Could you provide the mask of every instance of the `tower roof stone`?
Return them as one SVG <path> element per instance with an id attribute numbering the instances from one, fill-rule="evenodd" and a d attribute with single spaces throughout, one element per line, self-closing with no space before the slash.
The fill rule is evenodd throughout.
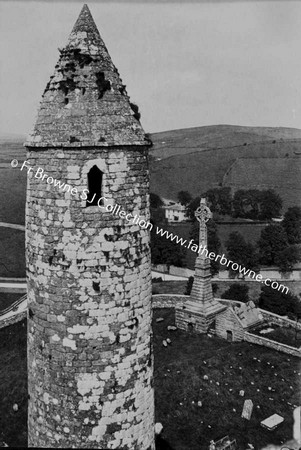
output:
<path id="1" fill-rule="evenodd" d="M 47 84 L 43 94 L 34 128 L 25 145 L 31 147 L 80 147 L 93 146 L 102 147 L 122 145 L 147 145 L 148 141 L 139 120 L 140 116 L 137 106 L 131 103 L 125 87 L 100 35 L 87 5 L 84 5 L 69 37 L 66 47 L 59 49 L 60 55 L 53 74 Z"/>

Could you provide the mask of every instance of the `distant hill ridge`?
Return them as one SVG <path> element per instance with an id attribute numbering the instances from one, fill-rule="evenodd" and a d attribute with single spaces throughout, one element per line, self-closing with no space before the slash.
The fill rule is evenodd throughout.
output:
<path id="1" fill-rule="evenodd" d="M 252 144 L 258 142 L 269 142 L 275 140 L 295 141 L 301 139 L 301 129 L 278 127 L 254 127 L 227 125 L 214 125 L 210 126 L 198 127 L 174 130 L 151 134 L 151 137 L 154 145 L 151 154 L 154 157 L 165 158 L 179 154 L 208 150 L 215 148 L 231 148 L 238 146 Z"/>
<path id="2" fill-rule="evenodd" d="M 6 142 L 10 142 L 21 143 L 25 142 L 26 137 L 25 135 L 8 133 L 4 133 L 0 134 L 0 143 Z"/>

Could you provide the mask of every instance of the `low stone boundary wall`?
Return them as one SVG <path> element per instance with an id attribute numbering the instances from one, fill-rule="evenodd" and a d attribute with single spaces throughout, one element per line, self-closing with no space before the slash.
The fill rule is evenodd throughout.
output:
<path id="1" fill-rule="evenodd" d="M 27 316 L 27 310 L 25 310 L 10 317 L 1 321 L 0 322 L 0 329 L 8 326 L 18 322 L 26 318 Z"/>
<path id="2" fill-rule="evenodd" d="M 271 348 L 275 350 L 289 354 L 294 356 L 301 357 L 301 350 L 287 345 L 270 340 L 270 339 L 254 335 L 248 332 L 244 332 L 244 340 L 250 343 L 252 343 Z"/>
<path id="3" fill-rule="evenodd" d="M 282 327 L 289 328 L 291 327 L 295 329 L 301 330 L 301 322 L 297 322 L 283 317 L 274 313 L 264 310 L 259 308 L 260 312 L 265 320 L 270 321 L 274 324 L 276 324 Z"/>
<path id="4" fill-rule="evenodd" d="M 4 310 L 0 312 L 0 329 L 20 321 L 27 317 L 27 294 L 20 298 L 15 302 Z M 21 308 L 20 307 L 21 311 L 17 311 L 21 304 L 22 307 L 22 303 L 25 303 L 25 308 Z M 13 313 L 6 317 L 5 319 L 5 316 L 10 313 Z"/>
<path id="5" fill-rule="evenodd" d="M 155 308 L 174 308 L 177 306 L 182 306 L 185 300 L 186 300 L 190 297 L 188 296 L 176 294 L 156 294 L 152 295 L 152 307 Z"/>

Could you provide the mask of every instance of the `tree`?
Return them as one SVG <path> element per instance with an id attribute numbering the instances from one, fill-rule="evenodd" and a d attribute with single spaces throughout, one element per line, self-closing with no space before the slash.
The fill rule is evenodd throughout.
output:
<path id="1" fill-rule="evenodd" d="M 282 199 L 276 192 L 270 189 L 261 191 L 254 189 L 248 190 L 239 190 L 235 192 L 233 200 L 233 216 L 235 217 L 248 218 L 254 220 L 269 220 L 273 217 L 276 217 L 280 215 L 282 207 Z"/>
<path id="2" fill-rule="evenodd" d="M 194 220 L 195 219 L 195 215 L 194 214 L 196 209 L 200 206 L 200 203 L 201 197 L 199 196 L 195 198 L 187 205 L 186 212 L 187 217 Z"/>
<path id="3" fill-rule="evenodd" d="M 269 220 L 275 217 L 280 216 L 282 207 L 282 200 L 280 196 L 276 192 L 271 189 L 265 190 L 260 192 L 259 198 L 259 202 L 260 206 L 259 205 L 260 212 L 259 210 L 258 218 L 262 220 Z"/>
<path id="4" fill-rule="evenodd" d="M 239 232 L 235 231 L 230 234 L 226 243 L 227 254 L 228 260 L 230 260 L 248 269 L 254 270 L 258 270 L 258 256 L 255 247 L 250 243 L 245 241 L 244 237 Z M 230 265 L 229 272 L 233 275 L 238 275 L 238 272 L 233 270 Z"/>
<path id="5" fill-rule="evenodd" d="M 207 222 L 208 251 L 209 252 L 213 252 L 217 255 L 219 251 L 220 245 L 221 244 L 217 233 L 217 226 L 213 219 L 212 219 Z M 190 230 L 190 238 L 194 240 L 195 244 L 199 245 L 199 223 L 194 217 Z M 219 272 L 219 262 L 217 261 L 211 260 L 211 274 L 214 275 Z"/>
<path id="6" fill-rule="evenodd" d="M 254 220 L 258 218 L 260 197 L 260 191 L 256 190 L 239 190 L 235 192 L 233 200 L 233 217 L 249 218 Z"/>
<path id="7" fill-rule="evenodd" d="M 151 260 L 153 264 L 166 264 L 167 266 L 174 265 L 182 268 L 185 256 L 185 251 L 183 247 L 175 242 L 176 241 L 171 241 L 164 236 L 157 235 L 156 231 L 156 227 L 153 227 L 151 234 Z"/>
<path id="8" fill-rule="evenodd" d="M 276 264 L 276 258 L 288 245 L 287 236 L 285 231 L 283 227 L 279 224 L 271 224 L 266 227 L 262 230 L 260 238 L 258 242 L 259 249 L 260 259 L 261 264 L 268 265 L 272 265 Z"/>
<path id="9" fill-rule="evenodd" d="M 289 245 L 290 244 L 297 244 L 301 243 L 301 208 L 296 206 L 294 207 L 290 207 L 287 211 L 284 216 L 284 220 L 282 221 L 282 225 L 284 228 L 286 232 Z"/>
<path id="10" fill-rule="evenodd" d="M 165 217 L 165 212 L 163 208 L 162 207 L 164 204 L 160 197 L 156 194 L 152 193 L 150 193 L 150 210 L 151 222 L 153 225 L 158 224 L 162 224 L 167 223 L 167 221 Z"/>
<path id="11" fill-rule="evenodd" d="M 185 206 L 191 202 L 192 198 L 189 192 L 187 191 L 180 191 L 177 196 L 178 200 L 181 204 Z"/>
<path id="12" fill-rule="evenodd" d="M 151 222 L 153 225 L 158 224 L 167 224 L 167 220 L 165 216 L 165 212 L 163 208 L 159 207 L 161 208 L 150 208 Z"/>
<path id="13" fill-rule="evenodd" d="M 222 215 L 231 214 L 232 207 L 231 188 L 229 187 L 223 187 L 221 188 L 214 188 L 210 189 L 203 194 L 202 197 L 205 197 L 207 200 L 210 208 L 212 212 L 215 212 Z"/>
<path id="14" fill-rule="evenodd" d="M 301 260 L 301 251 L 300 246 L 296 245 L 291 245 L 280 251 L 278 252 L 275 257 L 275 263 L 279 268 L 281 272 L 291 272 L 295 264 Z"/>
<path id="15" fill-rule="evenodd" d="M 161 198 L 156 194 L 154 193 L 150 193 L 150 207 L 153 208 L 157 208 L 162 207 L 164 203 L 163 202 Z"/>
<path id="16" fill-rule="evenodd" d="M 259 300 L 259 307 L 266 310 L 282 316 L 286 315 L 295 317 L 300 320 L 301 316 L 301 311 L 300 302 L 298 298 L 289 292 L 286 294 L 264 285 L 261 289 Z"/>
<path id="17" fill-rule="evenodd" d="M 231 284 L 229 288 L 222 294 L 221 298 L 240 301 L 245 303 L 249 301 L 249 297 L 248 294 L 249 288 L 248 286 L 244 284 L 234 283 L 235 284 Z"/>

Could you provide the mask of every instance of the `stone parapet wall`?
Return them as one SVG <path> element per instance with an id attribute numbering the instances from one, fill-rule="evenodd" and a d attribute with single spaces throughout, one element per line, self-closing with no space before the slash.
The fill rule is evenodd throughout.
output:
<path id="1" fill-rule="evenodd" d="M 154 294 L 156 295 L 152 295 L 152 307 L 155 308 L 170 308 L 181 307 L 185 301 L 189 299 L 190 298 L 189 296 L 173 294 Z"/>
<path id="2" fill-rule="evenodd" d="M 277 351 L 278 351 L 289 354 L 294 356 L 301 357 L 301 351 L 300 347 L 299 349 L 289 346 L 285 344 L 279 343 L 266 338 L 255 335 L 248 332 L 245 332 L 244 336 L 244 340 L 247 342 L 271 348 Z"/>

